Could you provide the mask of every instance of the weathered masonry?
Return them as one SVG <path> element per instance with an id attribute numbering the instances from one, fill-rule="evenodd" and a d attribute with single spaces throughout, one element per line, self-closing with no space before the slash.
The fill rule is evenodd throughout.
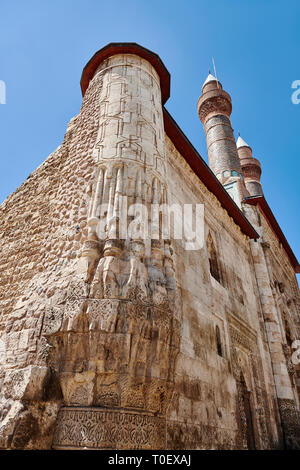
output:
<path id="1" fill-rule="evenodd" d="M 170 75 L 156 54 L 134 43 L 113 43 L 99 50 L 84 68 L 81 81 L 83 100 L 80 113 L 70 121 L 62 144 L 0 207 L 0 449 L 255 449 L 300 448 L 300 424 L 299 409 L 300 367 L 292 361 L 294 340 L 300 339 L 300 298 L 295 272 L 299 272 L 299 265 L 265 198 L 260 180 L 261 168 L 251 149 L 241 137 L 235 141 L 230 119 L 232 108 L 231 98 L 214 76 L 208 75 L 196 108 L 206 131 L 209 168 L 164 107 L 170 93 Z M 170 236 L 144 239 L 120 236 L 119 206 L 123 196 L 131 204 L 139 204 L 149 209 L 154 204 L 204 204 L 204 246 L 198 250 L 185 250 L 182 240 Z"/>

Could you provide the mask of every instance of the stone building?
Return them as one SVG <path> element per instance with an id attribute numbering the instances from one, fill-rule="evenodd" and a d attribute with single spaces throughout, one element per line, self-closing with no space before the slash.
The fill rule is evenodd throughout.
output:
<path id="1" fill-rule="evenodd" d="M 170 75 L 156 54 L 134 43 L 113 43 L 99 50 L 84 67 L 81 82 L 83 101 L 80 113 L 70 121 L 63 142 L 0 207 L 1 278 L 0 283 L 0 448 L 27 449 L 255 449 L 300 448 L 299 392 L 300 370 L 294 357 L 300 329 L 300 298 L 295 272 L 299 272 L 299 265 L 264 196 L 260 180 L 261 166 L 241 136 L 236 143 L 230 121 L 231 98 L 212 74 L 205 81 L 197 106 L 206 133 L 209 168 L 164 107 L 170 93 Z M 204 206 L 203 247 L 187 250 L 183 239 L 171 235 L 163 238 L 161 212 L 156 220 L 157 237 L 121 236 L 120 206 L 126 198 L 128 204 L 149 208 L 156 204 Z M 126 222 L 134 221 L 134 214 L 127 212 Z"/>

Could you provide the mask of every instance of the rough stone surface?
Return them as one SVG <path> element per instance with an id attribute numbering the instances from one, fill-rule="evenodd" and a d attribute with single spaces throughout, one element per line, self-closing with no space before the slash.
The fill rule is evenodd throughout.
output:
<path id="1" fill-rule="evenodd" d="M 87 89 L 79 115 L 71 120 L 62 144 L 0 207 L 1 280 L 0 287 L 0 448 L 27 449 L 71 448 L 114 449 L 230 449 L 299 447 L 299 370 L 291 361 L 291 342 L 299 337 L 300 319 L 299 290 L 295 274 L 287 256 L 259 209 L 239 203 L 245 214 L 260 236 L 258 241 L 249 240 L 193 172 L 164 131 L 159 77 L 152 65 L 136 55 L 116 54 L 101 63 Z M 128 203 L 159 204 L 204 204 L 204 247 L 196 251 L 185 250 L 182 240 L 172 239 L 147 241 L 115 238 L 113 233 L 119 222 L 117 210 L 118 196 L 127 196 Z M 213 101 L 213 113 L 230 115 L 231 104 Z M 107 203 L 107 212 L 100 212 Z"/>

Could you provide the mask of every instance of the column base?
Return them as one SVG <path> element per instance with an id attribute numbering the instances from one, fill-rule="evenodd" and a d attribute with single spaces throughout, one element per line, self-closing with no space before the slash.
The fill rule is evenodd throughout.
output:
<path id="1" fill-rule="evenodd" d="M 103 450 L 106 449 L 166 449 L 166 421 L 164 417 L 155 415 L 147 412 L 135 410 L 115 409 L 91 407 L 62 407 L 59 412 L 57 420 L 55 433 L 52 448 L 57 449 Z"/>

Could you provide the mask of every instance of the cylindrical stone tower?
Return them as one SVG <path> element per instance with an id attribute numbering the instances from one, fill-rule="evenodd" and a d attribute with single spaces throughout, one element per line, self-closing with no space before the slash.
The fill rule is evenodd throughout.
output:
<path id="1" fill-rule="evenodd" d="M 231 183 L 237 182 L 238 192 L 241 200 L 247 193 L 243 181 L 242 171 L 237 151 L 233 130 L 231 126 L 230 116 L 232 111 L 232 105 L 230 95 L 222 89 L 221 83 L 213 76 L 209 74 L 202 88 L 202 94 L 199 99 L 197 105 L 198 112 L 201 122 L 203 123 L 206 135 L 209 166 L 223 185 Z"/>
<path id="2" fill-rule="evenodd" d="M 147 225 L 147 217 L 133 228 L 132 224 L 136 209 L 150 212 L 151 205 L 167 203 L 167 185 L 165 175 L 165 142 L 162 109 L 162 102 L 168 98 L 169 75 L 158 56 L 135 44 L 111 44 L 97 53 L 85 67 L 81 82 L 84 95 L 82 119 L 89 113 L 89 102 L 98 102 L 99 115 L 95 117 L 95 124 L 98 128 L 96 142 L 93 149 L 94 169 L 88 189 L 89 207 L 87 219 L 88 236 L 83 246 L 77 275 L 69 292 L 63 316 L 63 329 L 57 334 L 58 342 L 53 337 L 54 355 L 53 362 L 58 371 L 64 403 L 59 413 L 53 445 L 57 448 L 129 449 L 166 448 L 166 412 L 173 390 L 175 359 L 179 349 L 180 320 L 176 308 L 174 271 L 169 240 L 152 239 L 151 232 L 142 234 L 140 225 Z"/>
<path id="3" fill-rule="evenodd" d="M 252 150 L 250 146 L 239 136 L 236 143 L 241 166 L 243 174 L 246 187 L 249 192 L 251 196 L 256 196 L 263 195 L 262 185 L 260 181 L 261 173 L 261 166 L 259 160 L 253 158 L 252 154 Z"/>

